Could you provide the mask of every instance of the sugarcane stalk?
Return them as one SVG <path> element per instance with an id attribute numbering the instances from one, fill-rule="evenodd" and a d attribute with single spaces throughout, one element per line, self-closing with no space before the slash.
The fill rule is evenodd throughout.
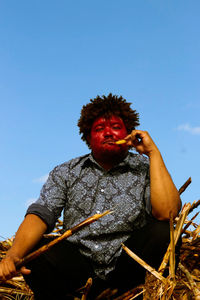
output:
<path id="1" fill-rule="evenodd" d="M 64 232 L 63 234 L 47 244 L 41 247 L 35 251 L 29 254 L 22 259 L 17 262 L 16 263 L 16 268 L 19 269 L 26 264 L 39 256 L 63 240 L 69 237 L 76 232 L 80 230 L 84 227 L 96 221 L 102 217 L 106 215 L 112 213 L 110 212 L 112 211 L 108 210 L 101 214 L 96 214 L 88 218 L 87 219 Z"/>
<path id="2" fill-rule="evenodd" d="M 189 203 L 187 203 L 183 208 L 178 221 L 176 227 L 174 231 L 174 244 L 176 245 L 179 238 L 181 234 L 182 228 L 182 227 L 191 207 L 191 204 Z M 171 245 L 169 245 L 167 250 L 165 254 L 162 262 L 158 270 L 159 273 L 162 275 L 167 265 L 171 249 Z"/>
<path id="3" fill-rule="evenodd" d="M 153 275 L 164 283 L 166 282 L 166 278 L 165 278 L 152 267 L 149 265 L 143 260 L 138 256 L 122 243 L 122 247 L 129 256 L 131 257 L 141 265 L 147 270 L 153 274 Z"/>
<path id="4" fill-rule="evenodd" d="M 186 276 L 191 287 L 191 289 L 193 293 L 195 298 L 193 299 L 197 300 L 200 300 L 200 290 L 197 285 L 193 279 L 193 277 L 186 267 L 184 267 L 180 262 L 179 264 L 179 268 L 180 268 L 182 272 L 184 272 Z"/>
<path id="5" fill-rule="evenodd" d="M 191 177 L 189 177 L 187 181 L 180 187 L 179 192 L 180 195 L 184 192 L 191 182 L 192 182 Z"/>
<path id="6" fill-rule="evenodd" d="M 87 298 L 87 296 L 92 285 L 92 278 L 88 278 L 88 279 L 84 288 L 84 292 L 81 298 L 81 300 L 86 300 Z"/>
<path id="7" fill-rule="evenodd" d="M 185 233 L 188 228 L 193 222 L 194 219 L 198 216 L 199 212 L 197 212 L 185 226 L 182 230 L 181 233 L 181 234 Z"/>
<path id="8" fill-rule="evenodd" d="M 171 212 L 170 214 L 170 266 L 169 264 L 170 275 L 173 281 L 174 279 L 175 281 L 175 248 L 174 235 L 174 231 L 173 216 Z"/>
<path id="9" fill-rule="evenodd" d="M 200 199 L 196 202 L 195 200 L 191 207 L 189 213 L 190 213 L 196 208 L 200 205 Z"/>

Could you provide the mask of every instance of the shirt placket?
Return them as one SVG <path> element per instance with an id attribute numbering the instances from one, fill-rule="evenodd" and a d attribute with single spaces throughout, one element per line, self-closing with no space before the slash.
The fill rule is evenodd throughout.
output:
<path id="1" fill-rule="evenodd" d="M 94 186 L 95 191 L 94 196 L 94 205 L 92 214 L 99 214 L 104 212 L 105 210 L 106 202 L 105 204 L 106 199 L 105 194 L 105 189 L 107 181 L 107 177 L 106 172 L 102 171 L 100 175 L 98 176 L 98 180 L 95 187 Z M 98 221 L 91 224 L 90 227 L 92 230 L 94 234 L 100 234 L 102 231 L 102 221 L 100 218 Z M 98 245 L 96 245 L 96 250 L 98 247 Z"/>
<path id="2" fill-rule="evenodd" d="M 105 206 L 106 196 L 105 191 L 108 179 L 107 174 L 104 172 L 101 176 L 98 181 L 98 186 L 97 184 L 95 199 L 96 204 L 95 211 L 96 209 L 95 213 L 103 213 L 105 209 L 106 204 Z"/>

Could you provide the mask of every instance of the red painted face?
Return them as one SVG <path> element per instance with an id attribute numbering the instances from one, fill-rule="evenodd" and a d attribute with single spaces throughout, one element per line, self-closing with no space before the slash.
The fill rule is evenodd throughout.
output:
<path id="1" fill-rule="evenodd" d="M 115 144 L 114 142 L 127 136 L 127 130 L 122 119 L 118 116 L 112 115 L 112 116 L 108 118 L 102 117 L 97 118 L 94 122 L 91 129 L 91 132 L 89 140 L 92 151 L 95 158 L 99 158 L 103 155 L 113 154 L 121 154 L 127 152 L 128 148 L 126 144 L 120 145 Z"/>

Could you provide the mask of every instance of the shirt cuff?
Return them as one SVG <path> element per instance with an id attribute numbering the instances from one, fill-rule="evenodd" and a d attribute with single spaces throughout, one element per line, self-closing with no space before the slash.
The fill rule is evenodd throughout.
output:
<path id="1" fill-rule="evenodd" d="M 49 210 L 46 206 L 41 205 L 41 204 L 34 203 L 30 205 L 27 210 L 25 216 L 29 214 L 34 214 L 41 218 L 47 225 L 48 227 L 46 233 L 50 233 L 54 228 L 55 227 L 56 219 L 53 212 Z"/>

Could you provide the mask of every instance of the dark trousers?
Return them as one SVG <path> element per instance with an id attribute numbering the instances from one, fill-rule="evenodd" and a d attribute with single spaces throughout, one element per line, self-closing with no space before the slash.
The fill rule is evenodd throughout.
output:
<path id="1" fill-rule="evenodd" d="M 74 299 L 70 294 L 74 296 L 74 291 L 85 285 L 88 278 L 92 276 L 93 280 L 92 287 L 88 295 L 88 299 L 94 300 L 97 295 L 107 288 L 117 288 L 120 294 L 144 282 L 146 270 L 142 267 L 123 251 L 117 262 L 115 270 L 111 273 L 106 281 L 99 278 L 95 275 L 92 266 L 91 261 L 80 254 L 77 248 L 66 240 L 54 246 L 47 252 L 28 264 L 27 267 L 31 269 L 31 274 L 23 277 L 33 291 L 36 300 L 55 299 Z M 132 236 L 125 243 L 126 246 L 153 267 L 158 269 L 169 244 L 170 239 L 169 228 L 169 222 L 161 221 L 151 218 L 148 222 L 146 226 L 138 230 L 133 231 Z M 178 258 L 180 246 L 180 240 L 176 248 L 176 260 L 178 263 Z"/>

